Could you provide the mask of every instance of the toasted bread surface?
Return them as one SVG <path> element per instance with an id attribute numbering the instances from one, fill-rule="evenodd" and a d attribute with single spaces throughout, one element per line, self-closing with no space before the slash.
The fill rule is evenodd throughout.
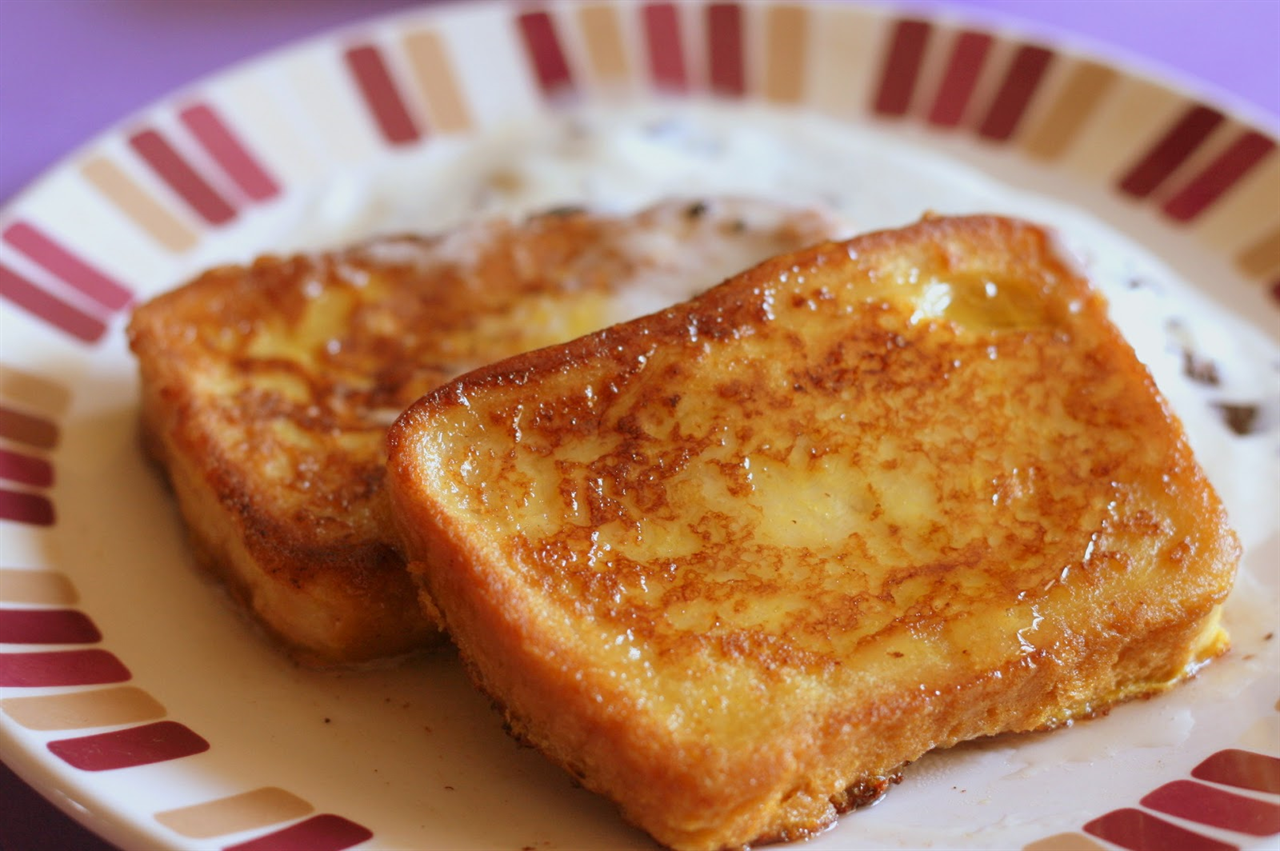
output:
<path id="1" fill-rule="evenodd" d="M 333 253 L 261 258 L 251 265 L 219 268 L 138 308 L 129 327 L 130 343 L 140 362 L 145 442 L 172 482 L 198 560 L 222 578 L 256 618 L 304 663 L 322 665 L 364 662 L 428 646 L 440 636 L 436 618 L 422 607 L 389 537 L 383 484 L 386 428 L 409 403 L 445 381 L 480 364 L 566 339 L 686 298 L 765 257 L 828 237 L 841 225 L 820 212 L 742 198 L 665 202 L 631 216 L 605 216 L 567 209 L 521 222 L 485 221 L 432 237 L 385 238 Z"/>
<path id="2" fill-rule="evenodd" d="M 1227 647 L 1218 619 L 1240 554 L 1221 506 L 1149 375 L 1106 316 L 1105 302 L 1053 251 L 1050 236 L 1034 225 L 995 217 L 941 218 L 773 258 L 683 305 L 567 343 L 479 369 L 425 396 L 390 431 L 389 489 L 411 569 L 440 611 L 473 676 L 506 712 L 510 726 L 664 844 L 693 851 L 810 835 L 846 808 L 881 791 L 899 769 L 934 748 L 993 733 L 1046 729 L 1167 688 Z"/>

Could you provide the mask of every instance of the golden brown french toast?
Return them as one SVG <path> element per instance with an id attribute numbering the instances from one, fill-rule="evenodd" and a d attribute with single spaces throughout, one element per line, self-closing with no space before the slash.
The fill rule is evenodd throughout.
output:
<path id="1" fill-rule="evenodd" d="M 766 257 L 829 237 L 840 224 L 820 212 L 742 198 L 665 202 L 631 216 L 616 217 L 564 210 L 514 224 L 503 220 L 466 225 L 441 236 L 386 238 L 335 253 L 261 258 L 251 265 L 217 268 L 137 309 L 128 331 L 141 367 L 145 443 L 169 476 L 199 561 L 226 581 L 236 597 L 304 663 L 319 665 L 360 662 L 401 654 L 431 643 L 440 636 L 436 619 L 420 607 L 402 561 L 388 539 L 383 487 L 385 430 L 409 402 L 454 376 L 495 359 L 564 340 L 681 300 Z"/>
<path id="2" fill-rule="evenodd" d="M 1005 731 L 1044 730 L 1171 687 L 1228 646 L 1218 618 L 1238 561 L 1238 543 L 1173 414 L 1106 314 L 1105 302 L 1055 254 L 1043 229 L 1001 217 L 942 218 L 777 256 L 684 304 L 580 339 L 481 368 L 436 390 L 412 406 L 390 430 L 389 490 L 411 565 L 478 683 L 504 709 L 510 726 L 664 844 L 691 851 L 806 836 L 828 825 L 840 811 L 877 796 L 902 767 L 934 748 Z"/>

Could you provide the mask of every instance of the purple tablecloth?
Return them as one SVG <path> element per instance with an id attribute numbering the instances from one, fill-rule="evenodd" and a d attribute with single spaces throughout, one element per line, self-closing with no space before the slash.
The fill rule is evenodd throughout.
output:
<path id="1" fill-rule="evenodd" d="M 0 198 L 7 199 L 82 143 L 169 92 L 236 61 L 342 24 L 416 5 L 411 0 L 0 0 Z M 974 16 L 978 20 L 1005 19 L 1009 24 L 1149 69 L 1163 77 L 1181 80 L 1205 99 L 1250 111 L 1270 127 L 1280 126 L 1280 0 L 951 0 L 947 2 L 900 0 L 898 5 Z M 0 765 L 0 851 L 109 848 Z"/>

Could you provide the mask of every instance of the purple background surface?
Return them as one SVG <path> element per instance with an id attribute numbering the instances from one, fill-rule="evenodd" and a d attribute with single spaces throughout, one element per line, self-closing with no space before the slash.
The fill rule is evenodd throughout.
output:
<path id="1" fill-rule="evenodd" d="M 173 90 L 235 62 L 327 29 L 417 5 L 411 0 L 15 0 L 0 0 L 0 199 L 8 199 L 35 177 L 85 141 Z M 896 5 L 1000 21 L 1141 65 L 1165 77 L 1175 77 L 1214 102 L 1233 98 L 1270 115 L 1272 127 L 1280 114 L 1280 0 L 900 0 Z"/>
<path id="2" fill-rule="evenodd" d="M 172 91 L 236 62 L 332 28 L 418 5 L 414 0 L 0 0 L 0 199 L 7 201 L 39 174 L 105 129 Z M 1242 111 L 1274 132 L 1280 121 L 1280 0 L 897 0 L 896 6 L 999 23 L 1073 47 L 1087 49 L 1179 82 L 1201 99 Z M 0 851 L 73 848 L 91 851 L 108 848 L 0 765 Z"/>

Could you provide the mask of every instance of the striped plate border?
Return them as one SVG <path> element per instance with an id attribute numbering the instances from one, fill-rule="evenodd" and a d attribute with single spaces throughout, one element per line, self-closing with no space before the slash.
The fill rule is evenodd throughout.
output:
<path id="1" fill-rule="evenodd" d="M 408 15 L 356 29 L 222 76 L 156 106 L 133 124 L 101 138 L 58 169 L 60 198 L 78 201 L 75 223 L 60 215 L 47 180 L 0 213 L 0 298 L 7 321 L 26 321 L 90 354 L 147 288 L 119 273 L 122 268 L 168 269 L 255 211 L 331 170 L 573 100 L 662 95 L 706 95 L 805 107 L 842 119 L 966 136 L 1103 187 L 1231 262 L 1243 280 L 1267 288 L 1280 308 L 1280 161 L 1273 134 L 1181 92 L 1019 36 L 844 4 L 789 2 L 586 2 L 481 3 Z M 52 757 L 81 772 L 121 771 L 158 762 L 196 758 L 215 746 L 169 714 L 109 649 L 66 575 L 48 568 L 0 568 L 0 645 L 0 712 L 20 728 L 57 733 L 47 746 Z M 1026 850 L 1174 847 L 1221 849 L 1280 833 L 1280 759 L 1231 748 L 1207 755 L 1194 770 L 1070 832 L 1032 842 Z M 25 365 L 0 364 L 0 524 L 58 531 L 52 492 L 60 433 L 74 389 Z M 286 847 L 336 851 L 369 840 L 375 831 L 273 786 L 154 813 L 156 823 L 190 844 L 244 850 Z M 218 838 L 257 830 L 254 839 L 229 846 Z M 51 685 L 84 687 L 77 692 L 39 693 Z M 479 37 L 487 47 L 481 56 L 466 47 Z"/>

